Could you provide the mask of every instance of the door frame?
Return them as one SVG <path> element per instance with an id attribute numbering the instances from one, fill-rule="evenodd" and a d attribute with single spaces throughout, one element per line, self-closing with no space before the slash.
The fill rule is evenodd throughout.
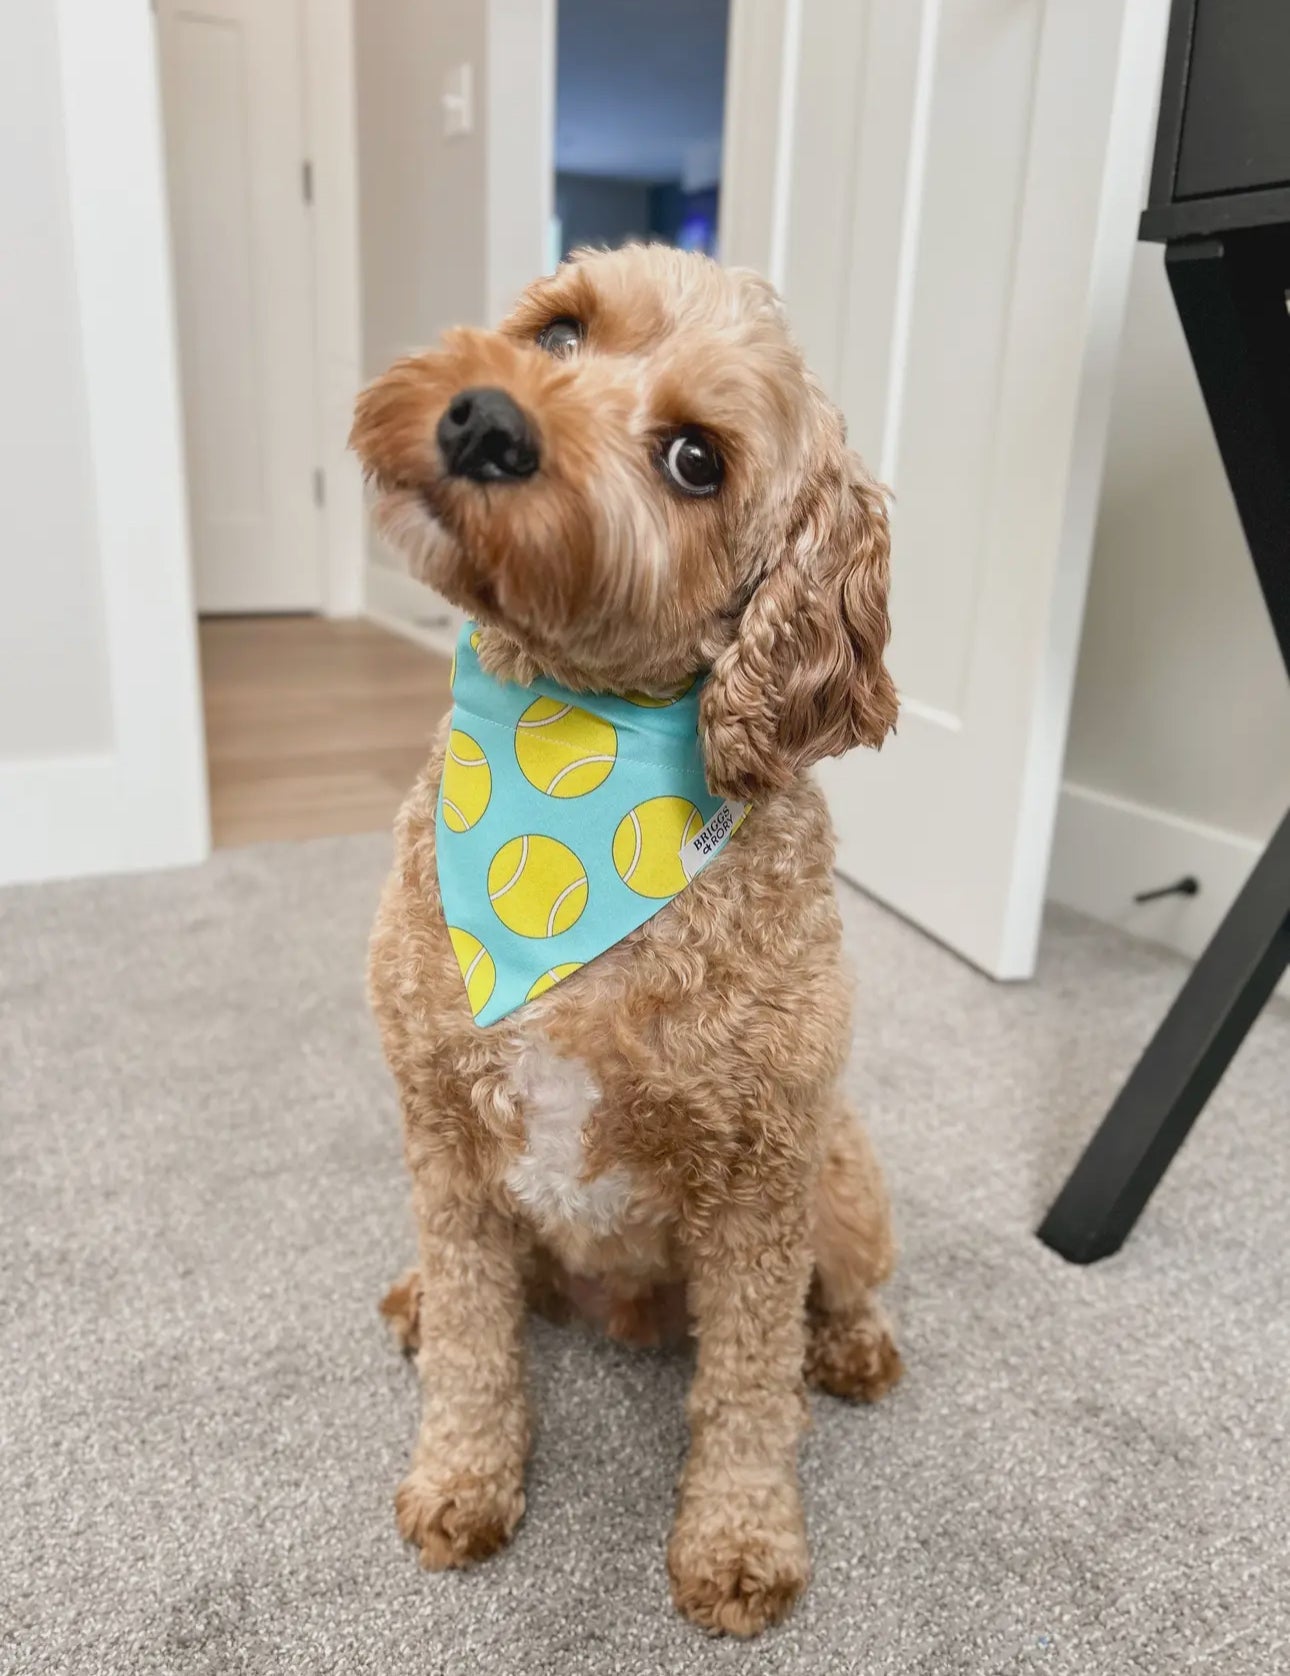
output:
<path id="1" fill-rule="evenodd" d="M 364 607 L 365 521 L 361 472 L 347 445 L 353 406 L 362 378 L 361 282 L 353 0 L 300 0 L 305 121 L 304 152 L 312 165 L 313 211 L 315 445 L 323 480 L 319 548 L 323 609 L 329 617 L 360 615 Z"/>
<path id="2" fill-rule="evenodd" d="M 143 6 L 105 6 L 98 0 L 56 0 L 62 127 L 92 495 L 91 535 L 100 579 L 111 741 L 102 751 L 11 761 L 0 766 L 0 882 L 17 882 L 197 863 L 210 852 L 205 757 L 193 608 L 160 108 L 151 11 Z"/>

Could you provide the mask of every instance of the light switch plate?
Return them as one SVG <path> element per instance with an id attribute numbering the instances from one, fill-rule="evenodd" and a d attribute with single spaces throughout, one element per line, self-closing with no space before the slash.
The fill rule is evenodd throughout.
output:
<path id="1" fill-rule="evenodd" d="M 444 137 L 450 139 L 468 136 L 473 130 L 473 68 L 469 61 L 455 66 L 446 72 L 443 79 L 441 100 Z"/>

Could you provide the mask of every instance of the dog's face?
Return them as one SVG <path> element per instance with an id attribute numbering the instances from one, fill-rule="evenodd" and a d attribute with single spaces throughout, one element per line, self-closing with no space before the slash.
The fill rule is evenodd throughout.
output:
<path id="1" fill-rule="evenodd" d="M 352 441 L 378 494 L 378 524 L 420 576 L 490 629 L 481 653 L 500 671 L 525 681 L 540 670 L 573 687 L 664 692 L 709 669 L 700 715 L 713 792 L 744 797 L 787 783 L 806 764 L 859 743 L 879 745 L 895 721 L 896 697 L 886 670 L 888 530 L 884 497 L 845 442 L 842 420 L 806 371 L 771 287 L 748 272 L 724 270 L 705 257 L 656 246 L 581 254 L 530 288 L 498 332 L 456 329 L 434 351 L 398 362 L 359 397 Z"/>

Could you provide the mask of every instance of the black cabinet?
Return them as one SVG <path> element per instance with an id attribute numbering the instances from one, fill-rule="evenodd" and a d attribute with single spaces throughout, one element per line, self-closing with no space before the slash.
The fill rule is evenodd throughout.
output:
<path id="1" fill-rule="evenodd" d="M 1144 238 L 1162 241 L 1243 227 L 1290 222 L 1290 0 L 1175 0 L 1171 20 L 1149 201 L 1141 223 Z"/>

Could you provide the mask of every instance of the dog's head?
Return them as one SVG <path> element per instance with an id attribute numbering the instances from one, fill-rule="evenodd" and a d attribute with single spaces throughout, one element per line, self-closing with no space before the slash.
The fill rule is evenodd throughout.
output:
<path id="1" fill-rule="evenodd" d="M 888 526 L 884 495 L 846 444 L 843 421 L 804 366 L 772 288 L 759 277 L 659 245 L 581 254 L 530 288 L 497 332 L 457 329 L 436 350 L 398 362 L 361 394 L 351 439 L 378 494 L 378 522 L 421 577 L 488 627 L 480 653 L 494 670 L 525 682 L 541 671 L 574 688 L 663 693 L 708 670 L 700 717 L 712 791 L 745 798 L 788 783 L 804 765 L 859 743 L 878 746 L 894 723 L 898 701 L 882 659 L 887 640 Z"/>

